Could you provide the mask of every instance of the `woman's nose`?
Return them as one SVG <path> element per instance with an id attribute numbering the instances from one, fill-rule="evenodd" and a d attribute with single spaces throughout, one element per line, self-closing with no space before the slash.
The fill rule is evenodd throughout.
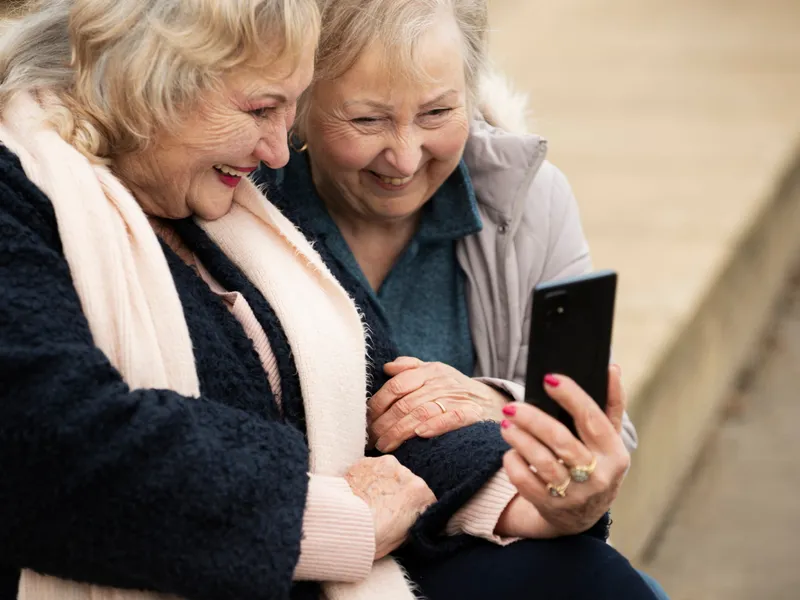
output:
<path id="1" fill-rule="evenodd" d="M 415 173 L 420 163 L 422 155 L 422 145 L 420 140 L 415 135 L 407 135 L 400 139 L 386 151 L 386 157 L 387 161 L 392 167 L 398 171 L 397 175 L 404 177 L 408 177 Z"/>
<path id="2" fill-rule="evenodd" d="M 287 129 L 282 122 L 279 126 L 273 126 L 269 131 L 265 131 L 261 138 L 256 145 L 254 156 L 270 168 L 275 169 L 281 168 L 287 164 L 289 160 L 288 135 Z"/>

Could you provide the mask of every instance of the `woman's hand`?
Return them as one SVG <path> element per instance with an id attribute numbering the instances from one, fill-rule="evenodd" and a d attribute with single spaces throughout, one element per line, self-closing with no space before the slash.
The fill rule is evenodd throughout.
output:
<path id="1" fill-rule="evenodd" d="M 382 558 L 400 546 L 406 539 L 410 528 L 425 509 L 436 501 L 435 496 L 423 479 L 417 476 L 404 466 L 393 456 L 384 456 L 377 458 L 363 458 L 350 468 L 345 477 L 353 492 L 368 504 L 372 512 L 375 526 L 376 546 L 375 560 Z"/>
<path id="2" fill-rule="evenodd" d="M 620 435 L 626 401 L 619 368 L 612 365 L 609 374 L 609 389 L 606 413 L 573 381 L 565 376 L 548 375 L 544 384 L 547 394 L 572 415 L 580 439 L 576 438 L 566 426 L 537 408 L 526 404 L 508 405 L 504 410 L 509 418 L 503 422 L 503 437 L 513 448 L 504 456 L 504 466 L 509 477 L 520 493 L 553 528 L 552 534 L 561 535 L 580 533 L 593 526 L 612 505 L 630 462 L 630 456 L 625 448 Z M 574 471 L 575 467 L 588 467 L 583 473 L 592 471 L 582 483 Z"/>
<path id="3" fill-rule="evenodd" d="M 508 505 L 499 518 L 495 528 L 495 535 L 512 538 L 545 539 L 553 538 L 562 535 L 557 528 L 545 520 L 536 508 L 526 499 L 520 495 L 516 495 Z"/>
<path id="4" fill-rule="evenodd" d="M 407 440 L 416 436 L 430 438 L 486 419 L 485 406 L 502 406 L 508 400 L 504 394 L 463 374 L 453 367 L 440 363 L 426 363 L 413 357 L 402 357 L 385 365 L 384 371 L 392 377 L 368 402 L 368 427 L 370 442 L 381 452 L 391 452 Z"/>

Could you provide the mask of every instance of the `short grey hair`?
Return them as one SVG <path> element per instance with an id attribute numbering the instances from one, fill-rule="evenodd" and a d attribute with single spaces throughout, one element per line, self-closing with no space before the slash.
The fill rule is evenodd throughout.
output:
<path id="1" fill-rule="evenodd" d="M 49 114 L 61 136 L 87 156 L 105 162 L 117 155 L 142 149 L 157 130 L 172 130 L 183 121 L 204 92 L 220 86 L 222 75 L 242 65 L 266 69 L 272 62 L 288 57 L 298 61 L 308 41 L 316 42 L 319 32 L 319 9 L 315 0 L 44 0 L 37 6 L 28 6 L 21 11 L 27 15 L 4 24 L 0 41 L 0 112 L 16 93 L 51 92 L 58 101 Z"/>
<path id="2" fill-rule="evenodd" d="M 480 92 L 481 79 L 488 66 L 488 9 L 486 0 L 318 0 L 322 17 L 322 28 L 316 59 L 314 82 L 336 79 L 352 67 L 370 44 L 377 41 L 384 47 L 388 71 L 398 76 L 419 78 L 423 76 L 416 65 L 415 49 L 419 40 L 445 11 L 453 15 L 464 43 L 464 67 L 469 106 L 475 106 Z M 300 135 L 311 102 L 314 84 L 312 84 L 298 104 L 298 125 Z"/>

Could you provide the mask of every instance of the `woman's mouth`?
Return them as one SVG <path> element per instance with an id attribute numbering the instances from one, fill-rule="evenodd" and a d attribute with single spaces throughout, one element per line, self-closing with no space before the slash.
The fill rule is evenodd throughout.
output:
<path id="1" fill-rule="evenodd" d="M 373 176 L 376 182 L 384 189 L 396 191 L 405 189 L 414 178 L 415 174 L 409 176 L 404 178 L 392 177 L 381 174 L 371 170 L 367 171 Z"/>
<path id="2" fill-rule="evenodd" d="M 256 170 L 257 167 L 236 167 L 224 164 L 218 164 L 213 166 L 213 167 L 222 183 L 230 187 L 234 188 L 238 185 L 242 178 L 246 177 L 251 173 Z"/>

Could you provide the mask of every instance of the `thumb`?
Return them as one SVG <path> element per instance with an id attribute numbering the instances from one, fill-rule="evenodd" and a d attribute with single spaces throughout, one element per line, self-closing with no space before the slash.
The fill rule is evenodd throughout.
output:
<path id="1" fill-rule="evenodd" d="M 609 366 L 609 380 L 606 411 L 607 416 L 617 433 L 621 433 L 622 429 L 623 416 L 625 411 L 627 402 L 625 389 L 622 383 L 621 374 L 621 368 L 615 364 Z"/>
<path id="2" fill-rule="evenodd" d="M 393 361 L 384 365 L 384 372 L 391 377 L 393 377 L 407 370 L 419 367 L 426 363 L 415 357 L 398 357 Z"/>

